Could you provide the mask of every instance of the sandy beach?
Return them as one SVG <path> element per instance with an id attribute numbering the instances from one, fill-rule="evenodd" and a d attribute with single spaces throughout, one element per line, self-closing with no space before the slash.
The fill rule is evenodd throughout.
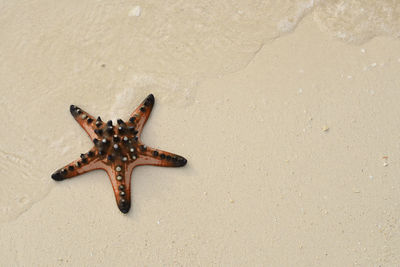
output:
<path id="1" fill-rule="evenodd" d="M 0 2 L 0 85 L 2 110 L 0 118 L 5 128 L 0 134 L 0 266 L 391 266 L 400 264 L 400 40 L 400 5 L 390 0 L 312 1 L 220 1 L 213 3 L 206 1 L 67 1 L 33 0 L 20 2 Z M 91 148 L 92 142 L 70 114 L 69 106 L 75 103 L 91 114 L 115 121 L 126 118 L 149 93 L 154 93 L 156 103 L 142 135 L 144 143 L 184 156 L 189 163 L 183 168 L 137 167 L 132 174 L 132 205 L 129 213 L 123 215 L 118 209 L 107 173 L 99 170 L 59 182 L 50 179 L 52 173 Z"/>

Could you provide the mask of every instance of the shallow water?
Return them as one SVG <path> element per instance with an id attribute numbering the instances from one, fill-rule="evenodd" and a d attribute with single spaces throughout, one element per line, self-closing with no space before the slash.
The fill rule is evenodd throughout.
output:
<path id="1" fill-rule="evenodd" d="M 77 148 L 85 150 L 90 147 L 90 142 L 70 117 L 67 107 L 72 103 L 82 105 L 86 109 L 114 119 L 129 113 L 142 97 L 142 92 L 152 91 L 166 104 L 186 106 L 196 102 L 196 85 L 205 79 L 237 71 L 247 66 L 257 52 L 265 45 L 277 38 L 294 30 L 304 16 L 312 16 L 322 31 L 351 44 L 360 44 L 380 35 L 398 38 L 400 34 L 400 6 L 398 1 L 383 0 L 317 1 L 284 0 L 280 1 L 173 1 L 146 1 L 139 8 L 125 1 L 86 1 L 79 10 L 72 1 L 42 1 L 1 3 L 0 30 L 0 78 L 3 85 L 0 103 L 4 109 L 0 116 L 9 133 L 1 132 L 0 157 L 0 221 L 8 221 L 14 219 L 48 194 L 55 184 L 50 178 L 52 171 L 75 158 Z M 79 81 L 89 76 L 83 84 Z"/>
<path id="2" fill-rule="evenodd" d="M 333 1 L 322 1 L 316 7 L 314 11 L 314 19 L 319 25 L 321 30 L 327 31 L 334 36 L 346 42 L 360 44 L 367 41 L 376 36 L 382 35 L 391 36 L 398 39 L 400 32 L 400 2 L 391 0 L 380 0 L 376 1 L 370 0 L 352 0 L 348 1 L 338 0 Z"/>

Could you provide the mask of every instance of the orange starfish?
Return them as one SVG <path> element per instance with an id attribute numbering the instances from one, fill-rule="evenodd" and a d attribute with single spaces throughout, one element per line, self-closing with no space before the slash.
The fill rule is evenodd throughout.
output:
<path id="1" fill-rule="evenodd" d="M 140 137 L 144 126 L 151 112 L 155 101 L 154 97 L 151 93 L 131 115 L 129 121 L 125 122 L 120 119 L 117 120 L 118 126 L 113 126 L 111 119 L 105 124 L 100 117 L 96 119 L 92 116 L 75 105 L 70 105 L 70 112 L 75 119 L 87 133 L 94 143 L 94 147 L 90 151 L 85 154 L 81 154 L 80 159 L 73 162 L 58 170 L 50 176 L 55 180 L 59 181 L 79 175 L 97 169 L 102 169 L 107 172 L 113 187 L 117 204 L 121 212 L 126 213 L 129 211 L 131 204 L 131 175 L 134 168 L 141 165 L 151 165 L 167 167 L 178 167 L 186 165 L 187 161 L 184 157 L 160 150 L 148 147 L 141 142 Z"/>

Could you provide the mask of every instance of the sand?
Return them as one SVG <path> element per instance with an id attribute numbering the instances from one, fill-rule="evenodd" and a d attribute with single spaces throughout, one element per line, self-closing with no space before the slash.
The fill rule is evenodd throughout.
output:
<path id="1" fill-rule="evenodd" d="M 400 152 L 399 132 L 400 68 L 399 16 L 391 1 L 313 1 L 245 2 L 167 1 L 132 2 L 120 1 L 35 1 L 0 3 L 0 82 L 3 130 L 0 134 L 0 265 L 5 266 L 370 266 L 396 266 L 400 261 Z M 90 140 L 69 113 L 69 104 L 77 104 L 92 114 L 107 119 L 125 118 L 149 92 L 156 96 L 156 105 L 141 137 L 146 144 L 186 156 L 188 163 L 184 168 L 139 167 L 132 174 L 132 209 L 126 216 L 117 209 L 110 182 L 105 172 L 96 171 L 58 183 L 49 178 L 53 171 L 76 158 L 91 147 Z"/>

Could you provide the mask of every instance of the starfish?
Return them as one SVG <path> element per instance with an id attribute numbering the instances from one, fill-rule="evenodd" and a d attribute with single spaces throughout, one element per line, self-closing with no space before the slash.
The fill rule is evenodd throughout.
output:
<path id="1" fill-rule="evenodd" d="M 51 177 L 57 181 L 61 181 L 65 179 L 74 177 L 96 169 L 106 170 L 112 185 L 118 207 L 122 213 L 127 213 L 131 205 L 131 175 L 133 170 L 136 166 L 149 165 L 168 167 L 178 167 L 186 165 L 187 161 L 184 157 L 168 152 L 148 147 L 141 142 L 140 137 L 144 126 L 152 110 L 155 101 L 154 97 L 151 93 L 130 116 L 129 121 L 117 120 L 118 125 L 114 126 L 111 120 L 106 123 L 102 121 L 100 117 L 95 118 L 80 108 L 74 105 L 70 105 L 70 111 L 72 115 L 90 137 L 94 144 L 93 148 L 86 153 L 80 155 L 80 159 L 74 161 L 53 173 Z"/>

